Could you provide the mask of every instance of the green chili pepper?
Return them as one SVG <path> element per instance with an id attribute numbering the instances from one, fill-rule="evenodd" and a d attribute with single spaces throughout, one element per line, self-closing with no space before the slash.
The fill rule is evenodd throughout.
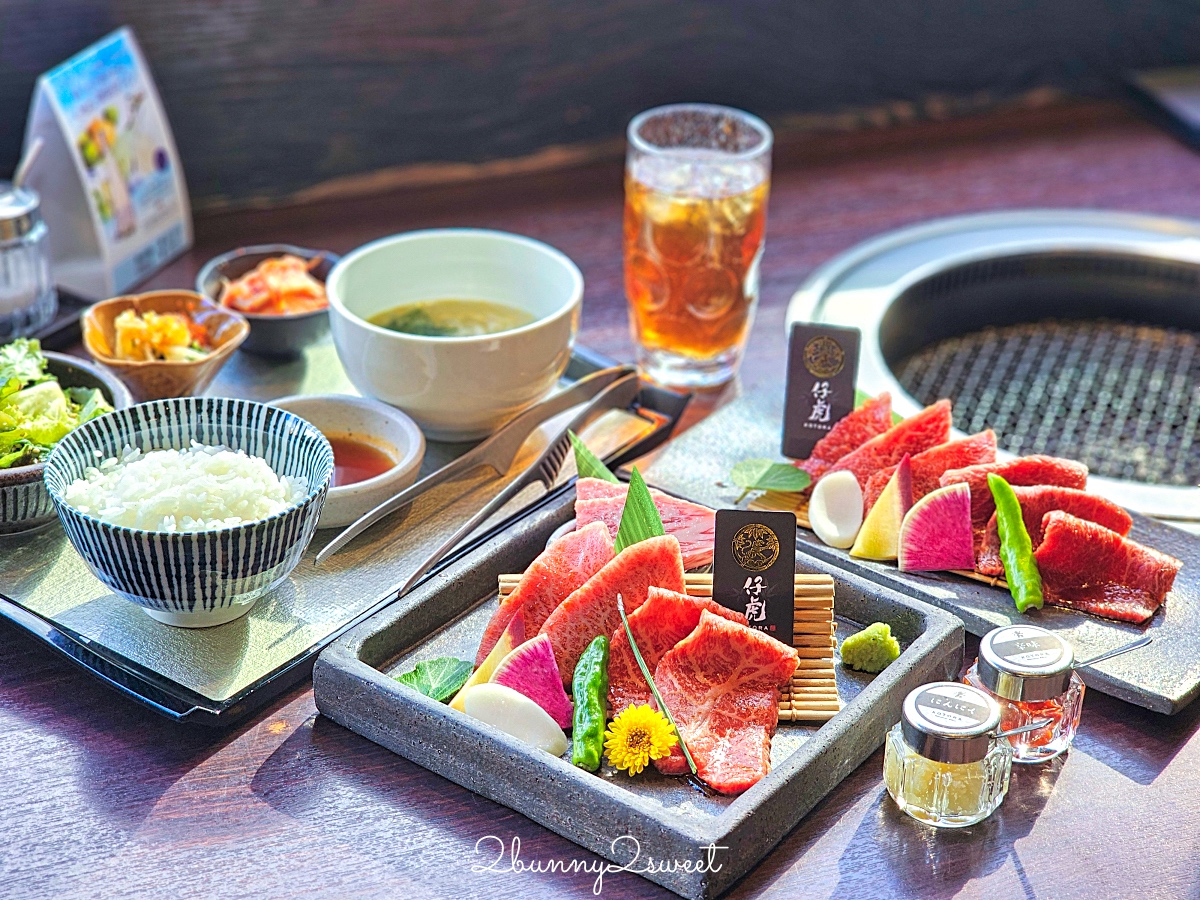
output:
<path id="1" fill-rule="evenodd" d="M 585 649 L 575 669 L 572 682 L 574 701 L 571 764 L 592 772 L 599 770 L 603 750 L 607 713 L 609 638 L 605 636 L 597 636 Z"/>
<path id="2" fill-rule="evenodd" d="M 1009 483 L 1003 478 L 990 472 L 986 478 L 996 504 L 996 514 L 1000 544 L 1000 555 L 1004 568 L 1006 580 L 1018 611 L 1023 613 L 1031 607 L 1041 609 L 1044 603 L 1041 577 L 1034 558 L 1031 539 L 1025 526 L 1019 501 Z"/>

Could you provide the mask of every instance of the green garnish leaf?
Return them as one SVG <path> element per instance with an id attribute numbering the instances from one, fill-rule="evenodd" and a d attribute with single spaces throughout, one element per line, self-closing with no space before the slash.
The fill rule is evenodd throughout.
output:
<path id="1" fill-rule="evenodd" d="M 644 481 L 638 470 L 634 466 L 614 546 L 614 555 L 634 544 L 647 539 L 665 534 L 665 530 L 659 513 Z"/>
<path id="2" fill-rule="evenodd" d="M 439 702 L 446 702 L 458 692 L 470 677 L 474 668 L 471 662 L 451 657 L 443 657 L 417 663 L 414 669 L 396 676 L 396 680 Z"/>
<path id="3" fill-rule="evenodd" d="M 617 606 L 628 641 L 641 671 L 654 697 L 659 709 L 671 724 L 693 776 L 697 774 L 697 769 L 684 740 L 669 709 L 661 696 L 651 673 L 640 652 L 631 630 L 625 610 L 622 595 L 618 592 L 617 599 Z"/>
<path id="4" fill-rule="evenodd" d="M 755 459 L 742 460 L 732 468 L 731 480 L 744 491 L 738 502 L 750 491 L 764 491 L 799 492 L 805 490 L 811 483 L 811 477 L 807 472 L 790 464 L 774 462 L 768 459 Z"/>
<path id="5" fill-rule="evenodd" d="M 613 483 L 619 483 L 617 478 L 600 459 L 594 455 L 573 431 L 568 431 L 569 437 L 573 448 L 577 471 L 580 478 L 594 478 Z"/>
<path id="6" fill-rule="evenodd" d="M 857 389 L 855 391 L 855 401 L 854 405 L 856 409 L 864 405 L 869 400 L 873 399 L 872 395 Z M 903 416 L 893 411 L 891 418 L 893 424 L 897 424 L 903 421 Z"/>

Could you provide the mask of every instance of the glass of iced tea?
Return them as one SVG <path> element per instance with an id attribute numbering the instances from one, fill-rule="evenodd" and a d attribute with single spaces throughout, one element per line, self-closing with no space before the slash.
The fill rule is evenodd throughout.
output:
<path id="1" fill-rule="evenodd" d="M 726 107 L 698 104 L 680 104 L 651 109 L 636 116 L 629 125 L 625 186 L 624 237 L 625 287 L 640 368 L 653 380 L 673 387 L 708 388 L 725 383 L 737 372 L 759 293 L 759 264 L 763 250 L 773 134 L 765 123 L 753 115 Z"/>

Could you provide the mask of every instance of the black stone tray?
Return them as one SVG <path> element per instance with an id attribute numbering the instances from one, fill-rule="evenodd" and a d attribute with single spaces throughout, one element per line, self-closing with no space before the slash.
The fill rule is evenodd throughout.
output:
<path id="1" fill-rule="evenodd" d="M 423 659 L 451 655 L 472 659 L 484 626 L 495 607 L 498 575 L 522 571 L 540 553 L 552 531 L 573 517 L 574 490 L 509 527 L 501 537 L 465 556 L 415 591 L 406 607 L 384 609 L 323 650 L 313 671 L 317 707 L 322 714 L 446 778 L 513 809 L 621 866 L 630 863 L 636 845 L 641 858 L 679 861 L 672 871 L 630 869 L 686 897 L 710 897 L 721 893 L 765 856 L 829 791 L 874 752 L 898 717 L 904 695 L 919 684 L 956 676 L 963 658 L 963 629 L 957 618 L 800 552 L 797 571 L 833 573 L 839 642 L 868 622 L 887 621 L 905 648 L 901 658 L 875 678 L 838 668 L 838 684 L 845 708 L 823 726 L 781 723 L 773 743 L 771 774 L 739 797 L 709 797 L 687 786 L 685 780 L 647 771 L 632 779 L 621 773 L 588 774 L 403 686 L 391 677 Z M 595 874 L 563 874 L 589 886 Z M 702 866 L 714 845 L 711 867 Z"/>
<path id="2" fill-rule="evenodd" d="M 878 563 L 852 558 L 847 552 L 823 545 L 810 531 L 800 530 L 806 551 L 835 566 L 937 606 L 961 618 L 968 632 L 981 637 L 993 628 L 1015 622 L 1035 624 L 1057 632 L 1071 642 L 1080 660 L 1114 649 L 1147 632 L 1155 638 L 1149 646 L 1079 671 L 1088 687 L 1159 713 L 1176 714 L 1200 695 L 1200 538 L 1173 526 L 1135 514 L 1131 538 L 1183 561 L 1169 598 L 1147 625 L 1141 626 L 1098 618 L 1079 611 L 1050 607 L 1024 615 L 1018 614 L 1008 590 L 949 573 L 902 573 L 891 563 Z M 643 473 L 649 484 L 711 506 L 734 506 L 741 492 L 728 478 L 734 463 L 752 457 L 775 457 L 779 449 L 779 424 L 782 419 L 782 390 L 770 389 L 736 399 L 673 441 Z"/>
<path id="3" fill-rule="evenodd" d="M 845 569 L 947 610 L 962 619 L 968 632 L 980 637 L 998 626 L 1014 623 L 1035 624 L 1058 633 L 1070 642 L 1080 660 L 1112 650 L 1148 633 L 1155 639 L 1149 646 L 1078 672 L 1088 687 L 1156 712 L 1174 715 L 1200 696 L 1200 540 L 1185 531 L 1132 512 L 1134 525 L 1129 537 L 1184 561 L 1168 599 L 1146 625 L 1117 622 L 1050 605 L 1024 615 L 1017 612 L 1008 590 L 950 573 L 901 573 L 894 564 L 855 559 L 846 552 L 825 546 L 811 531 L 799 530 L 807 551 Z"/>

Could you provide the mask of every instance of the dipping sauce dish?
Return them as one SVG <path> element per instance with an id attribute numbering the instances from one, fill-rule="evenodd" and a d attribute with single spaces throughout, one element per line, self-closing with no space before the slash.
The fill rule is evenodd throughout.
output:
<path id="1" fill-rule="evenodd" d="M 379 401 L 343 394 L 309 396 L 291 396 L 272 401 L 272 405 L 289 411 L 310 423 L 325 435 L 334 451 L 334 472 L 319 523 L 321 528 L 346 526 L 382 502 L 415 482 L 425 453 L 425 440 L 418 426 L 404 413 Z M 372 477 L 350 481 L 351 477 L 373 471 Z M 380 458 L 386 461 L 386 469 L 377 472 Z"/>

